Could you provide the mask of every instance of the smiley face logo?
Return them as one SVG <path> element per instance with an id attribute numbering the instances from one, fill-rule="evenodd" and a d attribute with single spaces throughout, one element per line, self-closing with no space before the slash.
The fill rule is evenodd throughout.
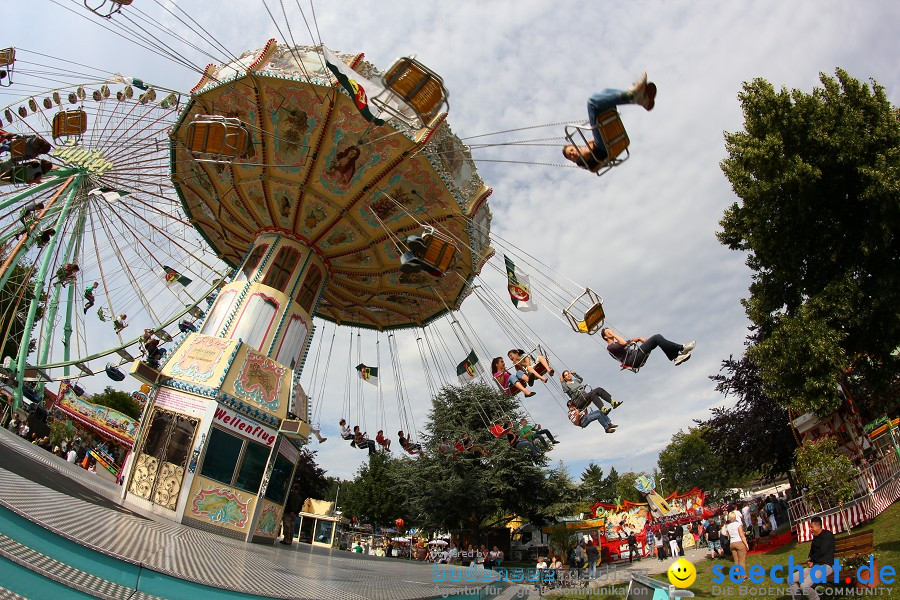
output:
<path id="1" fill-rule="evenodd" d="M 671 584 L 679 588 L 686 588 L 693 584 L 696 578 L 696 569 L 693 564 L 684 558 L 681 558 L 673 563 L 668 570 L 668 578 Z"/>

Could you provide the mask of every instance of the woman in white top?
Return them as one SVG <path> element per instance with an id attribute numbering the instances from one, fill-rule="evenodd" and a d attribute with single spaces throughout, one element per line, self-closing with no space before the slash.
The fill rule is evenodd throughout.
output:
<path id="1" fill-rule="evenodd" d="M 729 539 L 731 553 L 735 564 L 742 567 L 744 574 L 739 580 L 740 581 L 748 579 L 745 561 L 749 546 L 748 546 L 744 530 L 742 519 L 737 511 L 732 511 L 729 515 L 729 521 L 726 527 L 727 534 Z"/>

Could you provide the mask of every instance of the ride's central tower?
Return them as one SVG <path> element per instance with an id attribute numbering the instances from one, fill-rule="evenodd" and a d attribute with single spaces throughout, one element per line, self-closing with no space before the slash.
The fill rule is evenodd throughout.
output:
<path id="1" fill-rule="evenodd" d="M 383 76 L 358 55 L 337 56 L 321 48 L 279 48 L 272 39 L 266 46 L 219 68 L 210 67 L 187 101 L 170 136 L 171 176 L 189 220 L 220 258 L 235 268 L 233 279 L 220 288 L 200 327 L 178 344 L 159 373 L 144 372 L 156 388 L 126 487 L 132 500 L 188 524 L 247 539 L 274 541 L 299 449 L 310 433 L 307 401 L 298 381 L 317 316 L 340 324 L 381 330 L 423 326 L 462 303 L 472 279 L 490 256 L 488 198 L 490 191 L 478 175 L 468 150 L 448 128 L 441 79 L 413 60 L 400 61 Z M 401 255 L 409 250 L 407 236 L 424 234 L 421 261 L 430 262 L 423 248 L 437 249 L 441 269 L 401 268 Z M 379 120 L 377 106 L 389 107 Z M 439 109 L 425 111 L 427 101 Z"/>

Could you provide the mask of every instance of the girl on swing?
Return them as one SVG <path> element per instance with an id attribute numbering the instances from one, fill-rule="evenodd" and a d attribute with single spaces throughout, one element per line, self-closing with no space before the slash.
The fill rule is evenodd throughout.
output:
<path id="1" fill-rule="evenodd" d="M 696 342 L 692 341 L 684 345 L 671 342 L 658 333 L 648 338 L 633 338 L 626 340 L 607 327 L 601 330 L 601 336 L 608 344 L 607 349 L 612 356 L 622 364 L 623 368 L 639 368 L 643 365 L 651 351 L 657 347 L 661 348 L 669 360 L 674 362 L 676 367 L 690 359 L 692 350 L 696 347 Z"/>
<path id="2" fill-rule="evenodd" d="M 514 371 L 512 374 L 507 371 L 505 361 L 500 357 L 495 357 L 491 363 L 491 368 L 493 376 L 504 392 L 508 395 L 513 395 L 518 391 L 523 392 L 525 397 L 532 397 L 537 392 L 529 391 L 526 386 L 529 382 L 528 376 L 522 371 Z"/>
<path id="3" fill-rule="evenodd" d="M 529 377 L 529 384 L 533 384 L 535 379 L 539 379 L 546 384 L 549 378 L 541 373 L 546 373 L 550 376 L 556 375 L 549 363 L 544 355 L 538 355 L 536 364 L 543 368 L 538 370 L 532 362 L 532 358 L 521 349 L 510 349 L 507 355 L 509 359 L 513 362 L 517 372 L 523 372 Z"/>

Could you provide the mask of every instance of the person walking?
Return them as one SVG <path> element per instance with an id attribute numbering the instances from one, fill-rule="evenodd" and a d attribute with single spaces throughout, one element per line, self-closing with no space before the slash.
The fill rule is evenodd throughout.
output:
<path id="1" fill-rule="evenodd" d="M 588 565 L 588 578 L 592 580 L 595 579 L 596 575 L 597 563 L 600 557 L 600 552 L 591 539 L 591 541 L 589 541 L 585 552 Z"/>
<path id="2" fill-rule="evenodd" d="M 299 485 L 295 483 L 291 488 L 285 506 L 282 521 L 283 538 L 280 543 L 284 545 L 292 545 L 294 527 L 298 514 L 300 511 L 304 500 L 300 493 Z"/>
<path id="3" fill-rule="evenodd" d="M 749 548 L 745 534 L 742 520 L 740 514 L 736 511 L 732 511 L 729 515 L 729 521 L 726 527 L 732 556 L 734 563 L 743 569 L 743 574 L 737 581 L 744 581 L 748 579 L 747 573 L 746 560 L 747 553 Z"/>
<path id="4" fill-rule="evenodd" d="M 627 537 L 627 539 L 629 550 L 629 563 L 632 563 L 634 556 L 636 555 L 638 560 L 642 559 L 641 553 L 638 547 L 638 542 L 636 537 L 633 531 L 630 531 Z"/>

